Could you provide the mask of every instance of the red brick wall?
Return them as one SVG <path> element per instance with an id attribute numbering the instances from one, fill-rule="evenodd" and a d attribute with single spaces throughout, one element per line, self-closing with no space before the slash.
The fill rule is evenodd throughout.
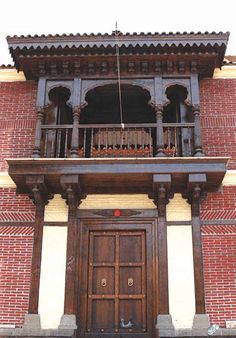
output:
<path id="1" fill-rule="evenodd" d="M 6 158 L 25 157 L 31 157 L 32 153 L 35 130 L 35 123 L 36 117 L 35 108 L 37 88 L 37 84 L 31 80 L 26 82 L 14 82 L 0 83 L 0 128 L 1 132 L 0 143 L 0 171 L 7 171 L 7 165 L 5 161 Z"/>
<path id="2" fill-rule="evenodd" d="M 210 316 L 211 323 L 218 323 L 221 327 L 225 327 L 225 320 L 236 319 L 236 282 L 235 284 L 236 276 L 236 219 L 234 226 L 202 226 L 202 233 L 203 256 L 204 264 L 205 291 L 206 297 L 206 311 Z"/>
<path id="3" fill-rule="evenodd" d="M 235 284 L 236 276 L 232 274 L 236 269 L 236 239 L 235 228 L 227 226 L 223 227 L 215 226 L 210 227 L 205 225 L 202 233 L 206 291 L 206 306 L 212 322 L 217 322 L 224 326 L 226 319 L 236 318 L 236 299 L 233 299 L 233 294 L 236 295 Z M 16 228 L 4 227 L 0 233 L 0 252 L 2 260 L 0 286 L 0 323 L 5 323 L 22 325 L 24 316 L 27 311 L 30 271 L 30 264 L 32 252 L 32 228 L 30 234 L 27 227 L 20 229 Z M 6 158 L 31 157 L 33 148 L 35 129 L 35 108 L 37 85 L 33 80 L 26 82 L 16 82 L 0 83 L 0 171 L 7 170 Z M 236 169 L 236 80 L 226 79 L 207 79 L 202 81 L 200 87 L 203 148 L 206 156 L 231 156 L 230 169 Z M 202 220 L 236 219 L 236 187 L 224 187 L 217 193 L 208 194 L 202 205 Z M 15 194 L 15 189 L 0 189 L 0 221 L 29 221 L 34 219 L 34 207 L 28 197 Z M 11 235 L 6 232 L 12 228 Z"/>
<path id="4" fill-rule="evenodd" d="M 13 324 L 20 327 L 23 324 L 25 313 L 27 314 L 30 283 L 31 265 L 33 238 L 33 228 L 24 226 L 22 227 L 0 227 L 0 272 L 1 276 L 0 283 L 0 324 Z"/>
<path id="5" fill-rule="evenodd" d="M 206 197 L 201 204 L 201 219 L 213 220 L 226 219 L 236 220 L 236 186 L 222 186 L 219 192 L 213 193 L 208 193 Z"/>
<path id="6" fill-rule="evenodd" d="M 34 219 L 35 212 L 35 208 L 32 202 L 27 195 L 16 195 L 16 190 L 13 188 L 0 188 L 0 221 L 33 221 Z"/>
<path id="7" fill-rule="evenodd" d="M 236 113 L 236 79 L 206 79 L 201 81 L 200 87 L 202 132 L 204 153 L 208 156 L 231 156 L 230 168 L 236 167 Z M 0 128 L 1 132 L 0 147 L 0 171 L 6 170 L 6 165 L 5 158 L 14 157 L 31 157 L 33 148 L 35 129 L 35 107 L 37 87 L 37 83 L 30 81 L 25 82 L 14 82 L 0 83 Z"/>
<path id="8" fill-rule="evenodd" d="M 206 79 L 200 82 L 201 117 L 202 131 L 203 149 L 206 156 L 227 156 L 231 157 L 229 168 L 236 168 L 236 79 Z"/>

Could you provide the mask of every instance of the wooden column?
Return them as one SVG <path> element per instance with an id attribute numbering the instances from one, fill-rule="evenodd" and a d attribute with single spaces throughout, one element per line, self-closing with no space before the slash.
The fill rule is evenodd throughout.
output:
<path id="1" fill-rule="evenodd" d="M 205 298 L 204 285 L 203 262 L 202 251 L 201 234 L 201 230 L 200 207 L 200 201 L 201 191 L 200 184 L 196 183 L 192 190 L 191 197 L 192 225 L 192 230 L 193 252 L 194 270 L 195 292 L 196 314 L 205 314 Z"/>
<path id="2" fill-rule="evenodd" d="M 34 229 L 33 252 L 32 256 L 31 277 L 30 291 L 29 300 L 29 305 L 28 310 L 29 314 L 38 314 L 39 291 L 40 281 L 41 262 L 42 250 L 43 229 L 44 217 L 44 213 L 45 205 L 47 204 L 49 196 L 46 191 L 44 184 L 44 178 L 41 174 L 37 178 L 33 177 L 27 177 L 27 184 L 33 185 L 32 190 L 32 196 L 36 209 Z"/>
<path id="3" fill-rule="evenodd" d="M 194 118 L 194 155 L 195 157 L 199 157 L 204 156 L 203 152 L 202 151 L 202 138 L 201 133 L 200 114 L 200 110 L 199 105 L 195 105 L 192 107 Z"/>
<path id="4" fill-rule="evenodd" d="M 40 158 L 41 156 L 41 142 L 42 132 L 41 128 L 43 121 L 44 115 L 44 111 L 42 107 L 39 107 L 37 113 L 36 129 L 35 132 L 35 142 L 33 151 L 33 155 L 31 155 L 35 158 Z"/>
<path id="5" fill-rule="evenodd" d="M 166 206 L 168 202 L 168 195 L 170 190 L 171 178 L 170 174 L 166 174 L 160 175 L 158 174 L 153 176 L 154 192 L 154 202 L 157 206 L 158 212 L 158 240 L 157 238 L 158 246 L 158 288 L 159 292 L 158 296 L 159 302 L 159 314 L 164 315 L 169 313 L 169 303 L 168 280 L 168 264 L 167 241 L 167 231 L 166 210 Z"/>
<path id="6" fill-rule="evenodd" d="M 165 156 L 164 151 L 164 144 L 163 125 L 163 106 L 161 105 L 157 105 L 156 107 L 155 105 L 156 123 L 156 157 L 161 157 Z"/>
<path id="7" fill-rule="evenodd" d="M 81 109 L 78 107 L 74 107 L 73 110 L 73 128 L 72 133 L 71 150 L 70 157 L 75 158 L 79 157 L 78 153 L 79 147 L 79 130 L 78 126 L 79 124 L 79 120 Z"/>
<path id="8" fill-rule="evenodd" d="M 79 179 L 78 175 L 61 175 L 61 184 L 64 190 L 63 196 L 66 200 L 69 207 L 68 218 L 68 225 L 67 246 L 66 269 L 65 289 L 65 293 L 64 314 L 68 314 L 68 315 L 77 313 L 76 280 L 76 272 L 77 274 L 76 265 L 76 260 L 78 245 L 77 220 L 77 211 L 78 207 L 81 202 L 81 193 L 79 183 Z"/>

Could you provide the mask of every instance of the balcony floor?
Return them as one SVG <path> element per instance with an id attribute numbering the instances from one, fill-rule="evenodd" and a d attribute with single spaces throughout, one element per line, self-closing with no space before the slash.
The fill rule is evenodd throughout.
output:
<path id="1" fill-rule="evenodd" d="M 35 176 L 43 175 L 47 189 L 52 193 L 62 193 L 62 188 L 60 182 L 61 175 L 78 175 L 81 188 L 83 193 L 87 194 L 110 193 L 122 193 L 126 194 L 131 193 L 148 193 L 152 191 L 153 179 L 154 174 L 171 174 L 171 191 L 184 193 L 188 182 L 188 174 L 206 174 L 206 182 L 203 187 L 207 191 L 216 191 L 219 187 L 222 181 L 226 171 L 226 166 L 228 161 L 228 157 L 177 157 L 171 158 L 165 157 L 157 158 L 105 158 L 101 159 L 95 158 L 84 159 L 78 158 L 68 158 L 64 159 L 58 158 L 34 158 L 8 159 L 9 169 L 9 173 L 11 177 L 16 184 L 18 193 L 29 193 L 30 189 L 26 182 L 28 176 Z"/>

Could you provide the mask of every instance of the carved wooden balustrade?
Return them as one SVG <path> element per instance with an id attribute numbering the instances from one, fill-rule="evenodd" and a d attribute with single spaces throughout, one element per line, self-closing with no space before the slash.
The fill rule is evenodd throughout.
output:
<path id="1" fill-rule="evenodd" d="M 122 126 L 119 124 L 114 124 L 78 125 L 78 157 L 82 158 L 113 157 L 154 157 L 156 153 L 156 124 L 150 123 L 148 124 L 126 124 Z M 163 151 L 166 156 L 173 157 L 184 157 L 193 156 L 194 148 L 193 142 L 194 128 L 194 123 L 163 123 Z M 42 134 L 41 145 L 41 157 L 59 158 L 70 157 L 70 153 L 72 136 L 73 125 L 41 125 Z"/>

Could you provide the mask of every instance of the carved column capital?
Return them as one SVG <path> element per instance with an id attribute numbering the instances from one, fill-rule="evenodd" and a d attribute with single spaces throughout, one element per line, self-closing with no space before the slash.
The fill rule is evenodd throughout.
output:
<path id="1" fill-rule="evenodd" d="M 79 118 L 80 116 L 81 111 L 81 107 L 79 106 L 74 106 L 72 109 L 73 113 L 73 117 L 75 118 Z"/>
<path id="2" fill-rule="evenodd" d="M 63 191 L 62 196 L 66 201 L 66 202 L 71 210 L 77 210 L 78 207 L 82 201 L 82 199 L 86 197 L 86 195 L 82 193 L 78 175 L 62 175 L 60 181 L 61 179 L 61 184 Z"/>
<path id="3" fill-rule="evenodd" d="M 192 216 L 200 216 L 200 204 L 202 200 L 202 199 L 206 197 L 206 193 L 204 189 L 204 187 L 207 181 L 206 174 L 200 174 L 196 173 L 194 174 L 189 174 L 187 187 L 186 192 L 182 194 L 183 198 L 187 199 L 187 202 L 192 205 L 191 206 L 192 212 Z"/>
<path id="4" fill-rule="evenodd" d="M 156 115 L 159 114 L 163 114 L 164 107 L 162 107 L 164 106 L 160 104 L 156 104 L 154 107 Z"/>
<path id="5" fill-rule="evenodd" d="M 157 207 L 158 211 L 158 217 L 166 217 L 166 206 L 169 202 L 169 199 L 173 197 L 173 193 L 171 191 L 171 175 L 167 174 L 155 174 L 157 175 L 153 175 L 153 192 L 150 196 L 150 198 L 152 198 L 154 203 Z"/>
<path id="6" fill-rule="evenodd" d="M 32 200 L 36 207 L 36 210 L 44 210 L 45 205 L 47 205 L 49 201 L 49 200 L 53 198 L 53 194 L 49 192 L 45 184 L 44 175 L 30 175 L 26 177 L 26 183 L 30 190 L 29 196 Z"/>
<path id="7" fill-rule="evenodd" d="M 200 114 L 200 105 L 199 104 L 195 104 L 191 106 L 192 112 L 198 114 Z"/>
<path id="8" fill-rule="evenodd" d="M 192 216 L 200 216 L 200 203 L 201 193 L 201 189 L 199 184 L 196 184 L 193 189 L 190 198 L 192 199 L 190 200 L 191 202 Z"/>

